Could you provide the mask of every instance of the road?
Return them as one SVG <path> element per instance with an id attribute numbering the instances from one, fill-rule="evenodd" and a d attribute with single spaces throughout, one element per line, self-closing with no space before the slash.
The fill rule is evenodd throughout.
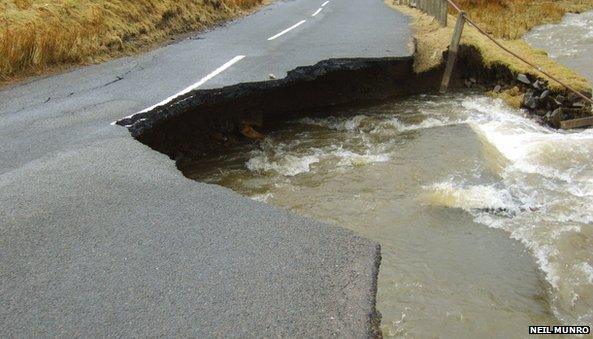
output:
<path id="1" fill-rule="evenodd" d="M 171 335 L 186 336 L 367 336 L 371 333 L 379 255 L 378 245 L 347 230 L 323 224 L 240 196 L 224 188 L 191 181 L 182 176 L 170 159 L 134 140 L 126 129 L 111 122 L 146 109 L 189 89 L 217 88 L 240 83 L 267 80 L 270 73 L 281 79 L 289 70 L 331 58 L 374 58 L 411 55 L 408 19 L 387 7 L 381 0 L 294 0 L 275 2 L 253 14 L 179 42 L 149 52 L 30 81 L 0 91 L 0 246 L 0 332 L 5 336 L 126 336 Z"/>

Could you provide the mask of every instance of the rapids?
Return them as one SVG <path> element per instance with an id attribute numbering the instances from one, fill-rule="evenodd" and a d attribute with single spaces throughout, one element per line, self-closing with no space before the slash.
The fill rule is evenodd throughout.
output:
<path id="1" fill-rule="evenodd" d="M 383 256 L 379 279 L 378 308 L 383 313 L 383 334 L 429 336 L 437 332 L 449 336 L 475 337 L 495 332 L 509 337 L 522 336 L 529 324 L 590 323 L 593 298 L 593 253 L 592 214 L 586 207 L 593 202 L 593 166 L 589 163 L 593 150 L 593 132 L 557 132 L 540 126 L 499 101 L 473 93 L 457 93 L 446 96 L 419 96 L 396 102 L 345 111 L 336 116 L 308 117 L 280 126 L 257 146 L 244 145 L 221 157 L 196 162 L 186 174 L 196 179 L 227 186 L 245 195 L 354 230 L 381 243 Z"/>
<path id="2" fill-rule="evenodd" d="M 480 336 L 525 337 L 528 325 L 593 325 L 593 131 L 556 131 L 539 125 L 498 100 L 471 92 L 462 92 L 443 96 L 423 95 L 370 107 L 347 109 L 332 115 L 306 117 L 278 126 L 259 145 L 239 145 L 223 156 L 197 160 L 184 173 L 192 178 L 225 186 L 252 198 L 351 229 L 381 243 L 383 258 L 379 275 L 378 308 L 383 315 L 382 328 L 385 336 L 437 337 L 475 337 Z M 593 11 L 579 15 L 568 15 L 561 24 L 538 27 L 526 36 L 526 40 L 593 80 Z"/>

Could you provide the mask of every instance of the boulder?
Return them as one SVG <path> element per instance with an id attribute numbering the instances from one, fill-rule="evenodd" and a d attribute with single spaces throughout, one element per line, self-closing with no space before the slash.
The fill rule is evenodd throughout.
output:
<path id="1" fill-rule="evenodd" d="M 549 125 L 553 127 L 558 128 L 560 127 L 563 116 L 563 112 L 562 108 L 558 108 L 552 112 L 548 114 L 547 114 L 545 118 Z"/>
<path id="2" fill-rule="evenodd" d="M 518 74 L 517 79 L 520 82 L 527 85 L 531 85 L 531 82 L 528 77 L 524 74 Z"/>
<path id="3" fill-rule="evenodd" d="M 534 92 L 530 90 L 525 93 L 523 101 L 523 107 L 531 109 L 535 109 L 538 107 L 539 101 L 539 96 L 534 93 Z"/>

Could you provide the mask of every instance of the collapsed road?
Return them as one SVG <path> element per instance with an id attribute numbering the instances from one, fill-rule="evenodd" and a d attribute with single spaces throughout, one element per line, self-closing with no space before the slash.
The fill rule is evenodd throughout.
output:
<path id="1" fill-rule="evenodd" d="M 333 334 L 352 336 L 374 336 L 378 319 L 375 309 L 376 278 L 380 257 L 379 245 L 343 229 L 330 226 L 242 197 L 228 189 L 187 180 L 168 157 L 133 139 L 128 130 L 110 123 L 197 89 L 214 89 L 242 83 L 284 78 L 290 70 L 334 58 L 411 58 L 409 21 L 379 0 L 278 1 L 251 15 L 186 40 L 144 54 L 86 67 L 6 88 L 0 92 L 0 231 L 1 316 L 0 331 L 4 336 L 174 336 L 325 336 Z"/>

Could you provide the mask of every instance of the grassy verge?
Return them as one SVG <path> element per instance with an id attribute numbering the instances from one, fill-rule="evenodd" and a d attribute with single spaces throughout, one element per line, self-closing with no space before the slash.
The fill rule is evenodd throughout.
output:
<path id="1" fill-rule="evenodd" d="M 458 2 L 469 9 L 467 14 L 473 18 L 473 13 L 484 12 L 480 15 L 476 15 L 475 20 L 498 37 L 500 42 L 507 47 L 531 62 L 539 66 L 555 77 L 583 92 L 590 92 L 591 88 L 587 80 L 574 71 L 549 58 L 546 52 L 532 47 L 522 40 L 500 38 L 506 36 L 520 36 L 529 29 L 542 23 L 560 20 L 565 13 L 565 9 L 557 12 L 553 20 L 548 17 L 546 13 L 532 13 L 531 10 L 537 11 L 542 6 L 540 0 L 463 0 Z M 456 21 L 456 17 L 450 14 L 448 26 L 443 28 L 433 18 L 414 9 L 408 7 L 394 5 L 392 0 L 387 0 L 388 4 L 411 17 L 417 43 L 417 53 L 415 63 L 415 70 L 419 73 L 426 72 L 444 63 L 443 54 L 448 48 Z M 517 74 L 521 73 L 526 74 L 549 81 L 550 89 L 556 92 L 566 92 L 563 87 L 512 56 L 498 47 L 472 27 L 466 24 L 463 34 L 461 44 L 472 47 L 480 52 L 484 66 L 489 68 L 504 67 Z M 516 90 L 501 92 L 501 97 L 514 106 L 520 105 L 523 95 Z M 593 8 L 593 1 L 565 0 L 557 3 L 564 3 L 567 9 L 572 9 L 567 5 L 571 2 L 575 4 L 574 10 L 581 10 Z M 492 9 L 493 3 L 508 3 L 517 3 L 505 7 L 496 5 L 496 9 Z M 514 22 L 523 22 L 522 30 L 516 29 Z M 513 12 L 518 4 L 523 4 L 522 10 L 518 12 Z M 522 18 L 528 17 L 532 14 L 532 19 L 522 21 Z M 489 20 L 498 24 L 489 27 Z M 592 3 L 589 7 L 586 3 Z"/>
<path id="2" fill-rule="evenodd" d="M 112 57 L 135 52 L 141 47 L 164 40 L 171 35 L 204 28 L 239 15 L 245 11 L 263 2 L 265 0 L 189 0 L 185 1 L 165 0 L 113 0 L 105 1 L 83 0 L 0 0 L 0 81 L 6 81 L 24 76 L 42 72 L 58 65 L 100 62 Z"/>

